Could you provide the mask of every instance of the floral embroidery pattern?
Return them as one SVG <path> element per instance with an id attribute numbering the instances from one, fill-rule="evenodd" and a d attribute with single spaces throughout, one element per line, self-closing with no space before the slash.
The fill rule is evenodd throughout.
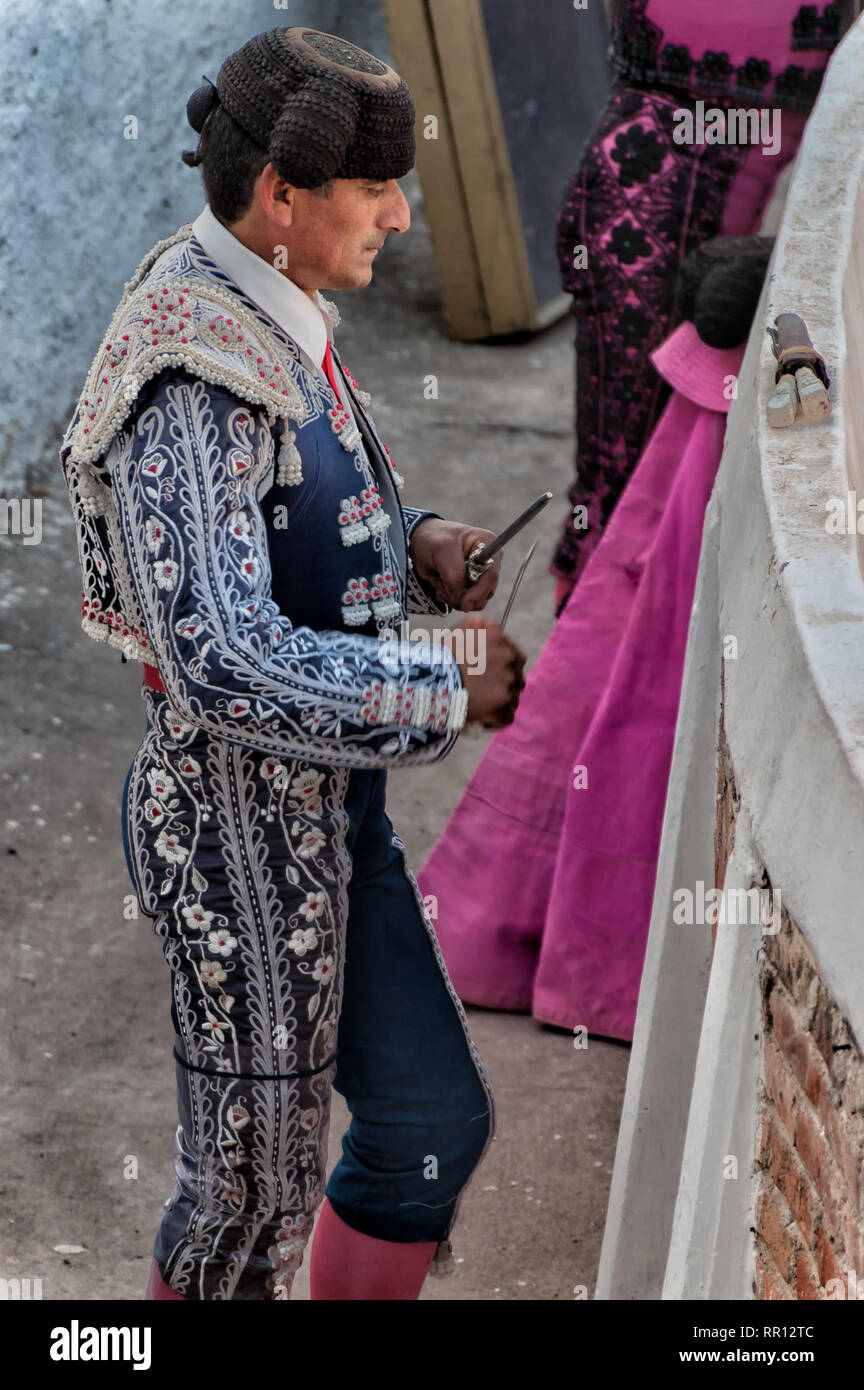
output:
<path id="1" fill-rule="evenodd" d="M 199 332 L 203 339 L 212 343 L 215 347 L 229 349 L 236 351 L 243 350 L 245 341 L 241 323 L 234 317 L 229 314 L 219 312 L 209 318 L 205 317 L 200 323 Z"/>
<path id="2" fill-rule="evenodd" d="M 153 916 L 175 979 L 175 1009 L 188 1064 L 188 1111 L 177 1142 L 181 1174 L 187 1148 L 211 1153 L 207 1189 L 195 1178 L 194 1200 L 199 1210 L 198 1237 L 210 1251 L 203 1275 L 195 1252 L 180 1244 L 169 1263 L 172 1286 L 182 1293 L 192 1278 L 205 1278 L 204 1297 L 231 1298 L 248 1256 L 257 1251 L 256 1278 L 266 1277 L 266 1298 L 287 1298 L 323 1191 L 328 1108 L 326 1089 L 335 1042 L 350 863 L 336 829 L 347 773 L 284 758 L 259 757 L 202 736 L 160 696 L 145 689 L 150 728 L 136 756 L 136 775 L 130 783 L 129 834 L 142 908 Z M 300 1148 L 278 1141 L 298 1166 L 295 1177 L 285 1173 L 283 1202 L 262 1228 L 260 1221 L 277 1135 L 300 1134 Z M 255 1074 L 302 1076 L 280 1088 L 255 1079 Z M 269 948 L 261 950 L 259 913 L 267 902 Z M 254 828 L 266 807 L 272 829 L 266 840 Z M 225 870 L 234 887 L 228 898 L 214 882 L 214 870 L 223 883 Z M 182 1190 L 175 1202 L 177 1227 L 186 1219 Z M 235 1212 L 238 1226 L 225 1230 L 225 1207 Z M 285 864 L 276 896 L 278 862 Z M 244 886 L 252 872 L 254 893 Z"/>
<path id="3" fill-rule="evenodd" d="M 142 324 L 149 334 L 151 346 L 163 346 L 176 339 L 180 344 L 187 344 L 197 332 L 193 314 L 196 304 L 190 286 L 186 284 L 155 290 L 147 297 L 147 313 L 142 319 Z M 121 351 L 118 366 L 126 352 Z M 106 351 L 111 351 L 111 345 L 106 343 Z"/>
<path id="4" fill-rule="evenodd" d="M 641 124 L 635 123 L 616 134 L 609 158 L 619 166 L 618 183 L 625 189 L 648 182 L 663 166 L 665 151 L 654 130 L 644 129 Z"/>

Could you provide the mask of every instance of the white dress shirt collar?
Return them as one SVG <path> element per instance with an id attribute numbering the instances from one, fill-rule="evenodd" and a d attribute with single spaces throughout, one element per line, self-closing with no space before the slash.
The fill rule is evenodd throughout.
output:
<path id="1" fill-rule="evenodd" d="M 328 341 L 332 339 L 332 321 L 317 290 L 313 300 L 297 285 L 263 258 L 240 242 L 215 216 L 208 203 L 192 224 L 192 231 L 206 252 L 231 278 L 242 291 L 271 317 L 308 357 L 316 370 L 320 372 Z"/>

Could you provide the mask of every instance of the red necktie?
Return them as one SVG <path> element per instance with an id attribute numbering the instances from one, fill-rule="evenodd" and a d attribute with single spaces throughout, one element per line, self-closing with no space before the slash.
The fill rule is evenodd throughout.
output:
<path id="1" fill-rule="evenodd" d="M 331 350 L 331 346 L 328 340 L 324 357 L 322 362 L 322 366 L 329 381 L 335 393 L 340 405 L 342 405 L 341 396 L 336 382 Z"/>

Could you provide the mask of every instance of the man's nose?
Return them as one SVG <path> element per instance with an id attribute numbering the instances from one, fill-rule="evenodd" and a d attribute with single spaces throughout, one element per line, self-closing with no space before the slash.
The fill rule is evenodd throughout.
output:
<path id="1" fill-rule="evenodd" d="M 392 192 L 383 211 L 382 223 L 389 229 L 402 233 L 409 229 L 411 222 L 410 207 L 399 184 L 394 180 L 392 184 Z"/>

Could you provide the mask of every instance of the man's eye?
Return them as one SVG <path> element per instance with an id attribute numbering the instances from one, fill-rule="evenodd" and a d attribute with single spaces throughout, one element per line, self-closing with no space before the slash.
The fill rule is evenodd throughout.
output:
<path id="1" fill-rule="evenodd" d="M 370 187 L 368 190 L 372 195 L 377 197 L 382 195 L 385 190 L 385 186 L 381 185 L 383 186 L 377 187 Z"/>

